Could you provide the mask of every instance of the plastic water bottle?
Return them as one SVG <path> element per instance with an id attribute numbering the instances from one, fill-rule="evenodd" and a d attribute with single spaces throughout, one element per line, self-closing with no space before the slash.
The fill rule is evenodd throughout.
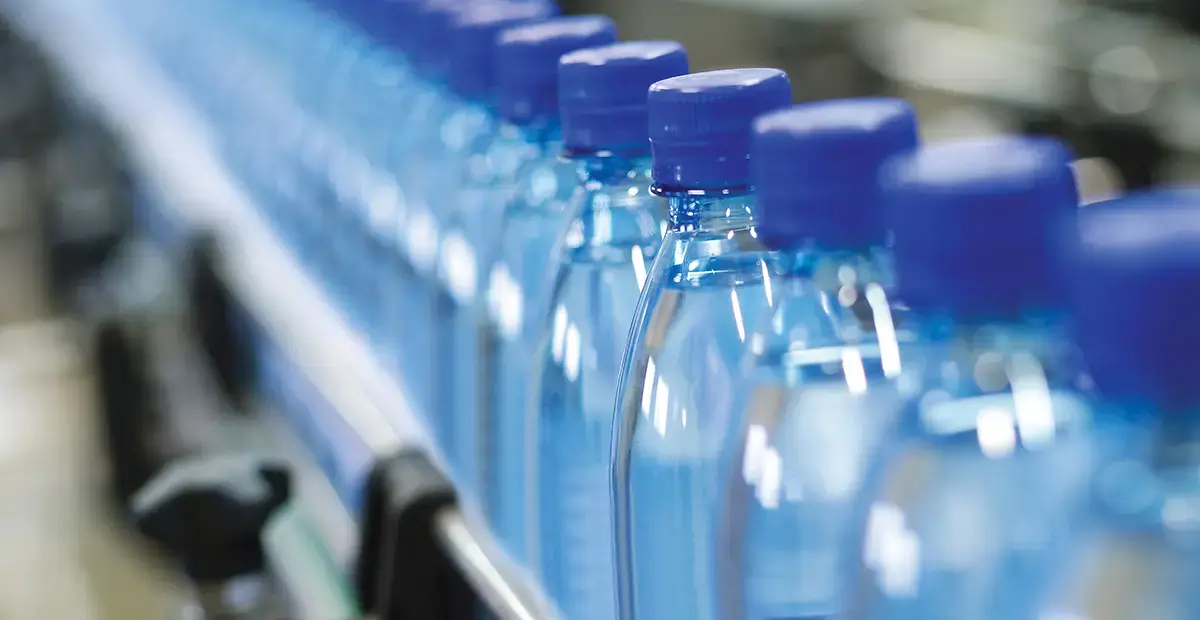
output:
<path id="1" fill-rule="evenodd" d="M 1080 357 L 1064 332 L 1064 260 L 1075 231 L 1078 196 L 1066 147 L 1049 139 L 996 139 L 931 146 L 886 167 L 881 182 L 885 217 L 893 232 L 899 295 L 908 305 L 916 341 L 900 349 L 904 366 L 900 384 L 908 401 L 864 487 L 865 506 L 857 518 L 859 550 L 850 556 L 855 582 L 844 602 L 847 617 L 880 619 L 983 620 L 1036 617 L 1032 595 L 1054 575 L 1070 508 L 1077 505 L 1096 449 L 1090 435 L 1091 402 Z"/>
<path id="2" fill-rule="evenodd" d="M 615 26 L 608 17 L 581 14 L 505 30 L 498 43 L 499 110 L 507 126 L 489 151 L 489 157 L 513 158 L 508 165 L 517 164 L 508 198 L 483 209 L 502 209 L 496 227 L 483 247 L 492 255 L 483 263 L 488 278 L 483 300 L 489 321 L 480 341 L 471 339 L 449 349 L 458 365 L 480 368 L 481 386 L 493 392 L 482 396 L 483 407 L 458 401 L 451 410 L 480 425 L 487 450 L 486 507 L 500 542 L 517 562 L 528 562 L 528 498 L 527 451 L 532 447 L 527 439 L 526 384 L 548 285 L 548 257 L 566 216 L 565 207 L 576 186 L 574 166 L 560 158 L 563 143 L 558 97 L 558 61 L 564 54 L 580 49 L 610 44 L 616 40 Z M 460 338 L 464 333 L 443 322 L 443 337 Z"/>
<path id="3" fill-rule="evenodd" d="M 363 9 L 361 29 L 368 36 L 348 36 L 348 46 L 335 60 L 339 82 L 329 84 L 324 118 L 327 134 L 315 154 L 325 153 L 338 226 L 336 236 L 344 241 L 340 254 L 347 263 L 347 270 L 338 277 L 350 285 L 350 317 L 369 338 L 379 356 L 394 369 L 402 356 L 392 309 L 394 289 L 392 276 L 403 257 L 401 239 L 402 205 L 401 182 L 393 156 L 398 137 L 379 128 L 400 126 L 412 101 L 424 86 L 408 56 L 415 48 L 412 28 L 415 0 L 377 2 Z"/>
<path id="4" fill-rule="evenodd" d="M 470 494 L 474 491 L 480 467 L 478 392 L 480 380 L 475 365 L 482 322 L 481 304 L 476 303 L 486 283 L 486 270 L 480 266 L 483 239 L 494 233 L 499 222 L 460 200 L 460 191 L 468 168 L 487 165 L 477 156 L 494 140 L 499 122 L 497 91 L 496 58 L 500 33 L 509 28 L 546 19 L 553 9 L 544 3 L 480 3 L 457 14 L 451 26 L 449 85 L 460 104 L 445 120 L 440 135 L 448 156 L 435 174 L 440 192 L 432 198 L 435 212 L 442 214 L 442 234 L 436 271 L 439 286 L 437 320 L 442 329 L 438 346 L 452 347 L 444 357 L 434 356 L 446 363 L 445 372 L 439 376 L 441 391 L 434 401 L 449 404 L 451 408 L 436 408 L 440 417 L 434 418 L 434 433 L 448 456 L 457 483 Z"/>
<path id="5" fill-rule="evenodd" d="M 1103 400 L 1095 410 L 1095 431 L 1102 445 L 1116 449 L 1102 456 L 1085 481 L 1089 492 L 1085 502 L 1065 514 L 1070 534 L 1061 562 L 1046 583 L 1046 592 L 1009 592 L 1007 596 L 1042 596 L 1035 617 L 1185 620 L 1200 616 L 1200 599 L 1194 586 L 1198 575 L 1195 501 L 1198 493 L 1196 413 L 1200 410 L 1200 385 L 1192 361 L 1200 347 L 1200 333 L 1193 318 L 1200 299 L 1200 196 L 1164 192 L 1138 195 L 1090 206 L 1080 215 L 1081 247 L 1072 276 L 1078 339 L 1095 386 Z"/>
<path id="6" fill-rule="evenodd" d="M 398 230 L 404 231 L 398 246 L 405 252 L 393 265 L 396 269 L 388 274 L 389 292 L 384 319 L 390 342 L 402 343 L 403 349 L 396 360 L 398 371 L 417 407 L 436 429 L 435 412 L 443 411 L 434 404 L 436 366 L 430 363 L 435 351 L 434 327 L 436 323 L 437 295 L 436 261 L 441 232 L 440 219 L 432 199 L 440 189 L 429 182 L 433 172 L 448 164 L 450 158 L 441 139 L 440 131 L 445 121 L 460 105 L 447 84 L 449 65 L 448 40 L 452 21 L 460 6 L 448 0 L 416 0 L 411 6 L 413 42 L 410 47 L 410 57 L 423 83 L 409 103 L 404 119 L 397 129 L 392 168 L 398 172 L 400 198 Z"/>
<path id="7" fill-rule="evenodd" d="M 750 393 L 736 422 L 742 430 L 729 472 L 723 534 L 732 557 L 718 564 L 721 617 L 754 619 L 833 617 L 845 588 L 839 562 L 867 465 L 883 431 L 889 427 L 900 403 L 896 382 L 901 371 L 896 324 L 888 295 L 892 282 L 892 267 L 879 212 L 878 170 L 888 158 L 917 148 L 917 119 L 908 104 L 898 99 L 851 99 L 805 104 L 763 116 L 756 122 L 752 150 L 753 178 L 761 217 L 757 232 L 767 247 L 780 251 L 771 277 L 773 308 L 756 319 L 747 343 L 744 376 Z"/>
<path id="8" fill-rule="evenodd" d="M 752 121 L 761 114 L 784 107 L 791 102 L 791 85 L 785 73 L 772 69 L 736 69 L 693 74 L 657 82 L 648 93 L 649 136 L 653 150 L 652 191 L 668 200 L 669 228 L 640 295 L 622 365 L 614 415 L 613 471 L 618 601 L 621 618 L 714 618 L 712 564 L 718 554 L 715 544 L 720 457 L 731 443 L 729 424 L 739 403 L 738 367 L 747 334 L 747 321 L 763 314 L 770 301 L 771 252 L 761 244 L 756 227 L 757 210 L 750 183 L 750 138 Z"/>
<path id="9" fill-rule="evenodd" d="M 401 378 L 422 412 L 429 385 L 410 376 L 407 321 L 413 319 L 411 308 L 397 308 L 417 279 L 408 261 L 404 231 L 406 216 L 403 188 L 404 163 L 415 140 L 411 127 L 420 127 L 425 117 L 416 118 L 417 101 L 429 101 L 433 87 L 417 69 L 416 59 L 423 50 L 416 34 L 422 24 L 422 0 L 395 0 L 363 6 L 358 37 L 348 33 L 346 44 L 315 52 L 302 50 L 309 40 L 299 37 L 289 55 L 308 60 L 292 63 L 299 82 L 310 87 L 303 98 L 319 108 L 326 127 L 310 134 L 298 156 L 314 179 L 330 178 L 333 182 L 324 194 L 337 225 L 325 233 L 341 240 L 336 255 L 345 266 L 334 270 L 335 278 L 355 282 L 353 305 L 359 327 L 367 334 L 381 360 Z M 311 79 L 312 75 L 336 74 L 338 83 Z"/>
<path id="10" fill-rule="evenodd" d="M 625 341 L 640 292 L 666 227 L 666 202 L 649 192 L 651 166 L 646 107 L 647 92 L 652 83 L 689 72 L 685 49 L 675 42 L 632 42 L 582 50 L 565 55 L 560 61 L 559 96 L 563 122 L 564 152 L 574 160 L 581 190 L 565 208 L 571 219 L 558 240 L 548 315 L 544 317 L 531 372 L 531 409 L 537 416 L 532 425 L 537 473 L 535 538 L 543 583 L 567 618 L 609 620 L 615 616 L 608 469 L 612 423 L 612 408 Z"/>

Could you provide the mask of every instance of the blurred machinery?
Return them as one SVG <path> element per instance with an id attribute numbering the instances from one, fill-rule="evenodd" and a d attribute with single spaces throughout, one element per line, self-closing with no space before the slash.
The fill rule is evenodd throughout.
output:
<path id="1" fill-rule="evenodd" d="M 1119 189 L 1199 179 L 1200 171 L 1200 4 L 1184 0 L 737 0 L 571 0 L 565 4 L 572 12 L 603 11 L 619 19 L 625 38 L 674 38 L 688 45 L 696 69 L 741 65 L 776 65 L 792 74 L 798 100 L 877 94 L 901 95 L 914 103 L 925 122 L 926 138 L 934 140 L 1009 132 L 1046 133 L 1065 139 L 1077 150 L 1086 193 L 1103 194 Z"/>

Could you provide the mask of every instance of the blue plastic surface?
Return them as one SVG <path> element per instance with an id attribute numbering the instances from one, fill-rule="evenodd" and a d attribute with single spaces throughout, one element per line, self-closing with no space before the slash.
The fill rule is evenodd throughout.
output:
<path id="1" fill-rule="evenodd" d="M 748 154 L 750 138 L 747 123 L 762 114 L 785 106 L 791 101 L 791 84 L 784 72 L 774 69 L 732 69 L 691 74 L 664 80 L 652 86 L 648 95 L 650 138 L 653 149 L 655 183 L 667 188 L 718 189 L 743 187 L 749 184 L 750 166 Z"/>
<path id="2" fill-rule="evenodd" d="M 1200 194 L 1154 191 L 1089 206 L 1080 217 L 1081 245 L 1072 280 L 1078 340 L 1086 353 L 1091 375 L 1107 399 L 1127 404 L 1150 405 L 1188 411 L 1199 407 L 1193 369 L 1199 327 L 1191 318 L 1200 301 L 1200 287 L 1193 286 L 1199 276 L 1200 245 L 1195 242 L 1200 230 Z"/>
<path id="3" fill-rule="evenodd" d="M 804 104 L 765 115 L 755 123 L 753 177 L 763 223 L 760 230 L 768 244 L 781 249 L 795 249 L 808 242 L 829 250 L 854 250 L 883 245 L 886 233 L 879 211 L 878 188 L 876 181 L 881 163 L 892 155 L 913 150 L 917 143 L 916 117 L 908 103 L 896 98 L 834 100 Z"/>
<path id="4" fill-rule="evenodd" d="M 1192 513 L 1184 508 L 1200 489 L 1192 473 L 1196 468 L 1195 437 L 1200 388 L 1190 361 L 1200 346 L 1200 333 L 1192 319 L 1200 283 L 1200 214 L 1195 193 L 1162 190 L 1115 200 L 1081 214 L 1082 246 L 1072 273 L 1076 293 L 1074 307 L 1081 345 L 1099 393 L 1105 397 L 1094 415 L 1100 432 L 1117 449 L 1101 458 L 1088 474 L 1085 500 L 1064 515 L 1069 533 L 1060 562 L 1035 601 L 1039 617 L 1103 617 L 1123 620 L 1141 618 L 1180 620 L 1200 615 L 1200 597 L 1193 586 L 1198 575 Z"/>
<path id="5" fill-rule="evenodd" d="M 508 121 L 518 124 L 527 124 L 548 117 L 557 119 L 559 114 L 557 67 L 560 58 L 565 54 L 579 49 L 610 44 L 616 40 L 616 27 L 611 19 L 598 15 L 578 15 L 548 20 L 542 23 L 511 29 L 502 34 L 498 52 L 499 96 L 502 114 Z"/>
<path id="6" fill-rule="evenodd" d="M 915 113 L 903 101 L 873 99 L 803 104 L 761 117 L 755 126 L 753 177 L 762 216 L 757 232 L 770 246 L 783 249 L 772 266 L 772 308 L 752 320 L 741 377 L 748 395 L 734 422 L 740 430 L 727 474 L 728 488 L 723 503 L 723 556 L 714 559 L 718 567 L 719 617 L 761 618 L 830 618 L 838 613 L 845 575 L 840 570 L 856 502 L 870 460 L 900 407 L 900 344 L 904 339 L 891 299 L 892 265 L 880 231 L 877 174 L 886 160 L 918 146 Z"/>
<path id="7" fill-rule="evenodd" d="M 530 410 L 537 415 L 528 421 L 536 483 L 532 519 L 538 566 L 545 588 L 568 618 L 606 620 L 615 617 L 608 465 L 613 403 L 624 345 L 637 301 L 667 224 L 666 202 L 650 193 L 650 164 L 646 117 L 646 92 L 653 82 L 687 72 L 687 56 L 680 44 L 668 42 L 637 42 L 587 49 L 564 56 L 560 66 L 560 88 L 567 152 L 574 156 L 579 187 L 566 208 L 570 222 L 558 231 L 547 314 L 541 316 L 532 341 L 537 344 L 529 370 L 531 379 Z"/>
<path id="8" fill-rule="evenodd" d="M 582 48 L 613 43 L 616 35 L 612 21 L 606 17 L 588 15 L 556 18 L 507 30 L 500 38 L 497 63 L 500 110 L 507 126 L 488 150 L 489 158 L 508 160 L 496 178 L 505 194 L 471 192 L 467 200 L 483 199 L 481 224 L 499 224 L 479 235 L 485 254 L 481 275 L 486 276 L 486 286 L 473 311 L 484 311 L 487 321 L 483 330 L 454 327 L 452 337 L 460 353 L 452 365 L 459 370 L 479 369 L 477 374 L 461 375 L 481 392 L 478 399 L 454 410 L 461 412 L 462 427 L 482 434 L 485 504 L 495 532 L 511 557 L 522 564 L 529 564 L 529 478 L 525 470 L 528 461 L 527 380 L 547 297 L 554 244 L 567 215 L 566 206 L 577 185 L 574 165 L 562 159 L 562 131 L 558 105 L 558 61 L 562 55 Z M 467 211 L 466 218 L 479 217 Z"/>
<path id="9" fill-rule="evenodd" d="M 580 50 L 563 56 L 560 61 L 559 97 L 565 145 L 568 150 L 582 152 L 606 151 L 619 153 L 642 152 L 648 149 L 647 127 L 648 121 L 646 104 L 649 86 L 660 80 L 688 73 L 687 55 L 681 44 L 668 41 L 636 41 Z"/>
<path id="10" fill-rule="evenodd" d="M 1048 273 L 1062 273 L 1070 246 L 1060 234 L 1073 218 L 1076 197 L 1063 146 L 1042 140 L 997 139 L 986 142 L 929 146 L 919 154 L 901 158 L 884 178 L 885 209 L 895 228 L 900 296 L 915 293 L 910 325 L 917 340 L 901 348 L 905 405 L 870 472 L 856 531 L 857 550 L 849 556 L 853 585 L 844 601 L 847 618 L 899 619 L 1034 618 L 1042 589 L 1056 573 L 1070 524 L 1069 513 L 1086 498 L 1088 473 L 1107 448 L 1093 429 L 1093 404 L 1081 358 L 1067 337 L 1060 295 L 1047 295 Z M 991 282 L 1006 295 L 999 298 L 984 282 Z M 923 227 L 939 222 L 937 234 Z"/>
<path id="11" fill-rule="evenodd" d="M 886 221 L 894 233 L 899 279 L 904 300 L 914 311 L 992 315 L 988 318 L 1009 317 L 1061 307 L 1064 284 L 1061 271 L 1064 250 L 1070 245 L 1078 199 L 1068 149 L 1054 140 L 1013 138 L 951 143 L 923 150 L 912 157 L 899 159 L 883 173 Z"/>
<path id="12" fill-rule="evenodd" d="M 715 72 L 665 80 L 654 85 L 648 98 L 654 190 L 668 199 L 669 228 L 640 296 L 622 364 L 614 413 L 613 480 L 619 618 L 706 617 L 713 609 L 714 588 L 712 559 L 717 555 L 715 523 L 718 511 L 721 458 L 733 430 L 729 426 L 743 398 L 738 369 L 747 332 L 746 318 L 760 316 L 770 304 L 770 253 L 757 238 L 755 200 L 749 192 L 749 145 L 752 120 L 758 113 L 788 105 L 791 93 L 786 75 L 771 69 Z"/>

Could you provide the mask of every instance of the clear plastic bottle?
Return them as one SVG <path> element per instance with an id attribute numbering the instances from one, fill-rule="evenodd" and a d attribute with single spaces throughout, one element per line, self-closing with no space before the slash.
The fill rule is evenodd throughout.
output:
<path id="1" fill-rule="evenodd" d="M 742 429 L 727 479 L 722 534 L 732 557 L 718 564 L 721 617 L 756 619 L 833 617 L 844 590 L 839 555 L 847 546 L 848 525 L 869 460 L 901 404 L 896 384 L 901 372 L 896 324 L 888 296 L 892 282 L 892 268 L 879 211 L 878 170 L 890 157 L 913 150 L 918 143 L 917 120 L 909 104 L 897 99 L 852 99 L 803 104 L 763 116 L 756 122 L 752 151 L 753 179 L 761 217 L 758 231 L 766 246 L 780 251 L 772 280 L 773 308 L 756 319 L 745 350 L 744 377 L 750 394 L 734 422 Z"/>
<path id="2" fill-rule="evenodd" d="M 513 180 L 497 203 L 483 205 L 476 215 L 496 224 L 484 233 L 482 266 L 488 283 L 476 309 L 462 307 L 447 315 L 453 319 L 462 312 L 487 311 L 485 329 L 472 334 L 443 322 L 445 341 L 456 343 L 448 349 L 456 367 L 478 369 L 478 376 L 458 378 L 477 381 L 481 391 L 473 401 L 458 400 L 450 410 L 483 433 L 485 504 L 495 532 L 508 553 L 521 564 L 528 561 L 527 485 L 533 484 L 526 471 L 528 443 L 525 396 L 533 348 L 548 285 L 548 258 L 565 216 L 565 204 L 576 188 L 574 166 L 561 159 L 562 131 L 558 98 L 558 61 L 565 53 L 615 42 L 615 26 L 609 18 L 597 15 L 574 15 L 506 30 L 500 37 L 497 59 L 500 111 L 505 124 L 486 157 L 503 161 L 512 172 L 499 175 L 498 181 Z"/>
<path id="3" fill-rule="evenodd" d="M 564 129 L 564 153 L 575 162 L 581 190 L 565 208 L 571 219 L 556 242 L 553 283 L 531 370 L 530 407 L 534 415 L 529 430 L 536 477 L 533 537 L 543 583 L 567 618 L 609 620 L 615 616 L 608 464 L 612 426 L 612 408 L 624 344 L 641 289 L 666 227 L 666 202 L 649 192 L 651 163 L 646 110 L 647 92 L 652 83 L 689 72 L 685 49 L 675 42 L 629 42 L 568 53 L 560 60 L 559 97 Z"/>
<path id="4" fill-rule="evenodd" d="M 393 265 L 396 269 L 387 273 L 389 298 L 385 303 L 384 332 L 392 334 L 386 337 L 404 348 L 396 360 L 398 372 L 417 407 L 434 428 L 438 425 L 437 415 L 442 415 L 434 400 L 436 367 L 431 361 L 436 352 L 434 333 L 437 322 L 437 283 L 436 266 L 443 214 L 436 211 L 439 188 L 432 180 L 441 177 L 434 173 L 449 165 L 454 156 L 442 141 L 441 130 L 446 120 L 461 105 L 448 86 L 450 58 L 447 44 L 452 21 L 462 5 L 452 0 L 417 0 L 412 4 L 413 36 L 410 57 L 424 84 L 410 101 L 403 122 L 399 123 L 393 169 L 398 171 L 399 211 L 401 215 L 397 228 L 404 232 L 399 244 L 405 254 Z"/>
<path id="5" fill-rule="evenodd" d="M 1182 620 L 1200 617 L 1200 594 L 1195 586 L 1200 567 L 1200 544 L 1195 507 L 1199 493 L 1196 413 L 1200 410 L 1200 387 L 1194 362 L 1200 339 L 1194 316 L 1200 297 L 1200 202 L 1197 195 L 1159 192 L 1131 196 L 1089 207 L 1080 215 L 1081 247 L 1072 275 L 1076 333 L 1096 389 L 1103 399 L 1096 407 L 1095 431 L 1102 444 L 1114 450 L 1102 456 L 1085 481 L 1088 491 L 1085 501 L 1065 513 L 1069 535 L 1061 561 L 1051 573 L 1044 592 L 1003 591 L 999 596 L 1043 598 L 1032 618 L 1102 618 L 1114 620 Z"/>
<path id="6" fill-rule="evenodd" d="M 433 420 L 434 431 L 450 462 L 456 481 L 464 491 L 473 495 L 480 466 L 479 455 L 477 393 L 480 380 L 474 364 L 482 318 L 476 299 L 484 288 L 486 271 L 479 266 L 482 240 L 494 232 L 498 223 L 462 202 L 460 190 L 471 166 L 479 164 L 477 154 L 494 141 L 499 122 L 496 61 L 499 36 L 504 30 L 550 18 L 553 8 L 545 3 L 482 2 L 458 13 L 451 23 L 449 84 L 460 105 L 445 118 L 440 137 L 451 157 L 441 167 L 436 185 L 443 189 L 436 197 L 435 211 L 442 214 L 443 230 L 436 269 L 439 285 L 437 323 L 449 331 L 438 332 L 452 339 L 438 341 L 438 346 L 460 347 L 441 360 L 453 360 L 445 375 L 438 376 L 442 390 L 452 391 L 435 397 L 435 402 L 449 403 L 452 409 L 436 408 L 440 415 Z"/>
<path id="7" fill-rule="evenodd" d="M 1065 257 L 1075 232 L 1078 197 L 1067 148 L 1052 139 L 998 139 L 931 146 L 891 163 L 880 177 L 885 217 L 893 232 L 899 296 L 908 305 L 915 341 L 900 348 L 904 367 L 899 384 L 907 401 L 867 478 L 853 539 L 860 545 L 848 556 L 853 584 L 844 603 L 846 617 L 897 620 L 992 620 L 1036 617 L 1034 592 L 1053 575 L 1071 507 L 1077 505 L 1097 449 L 1091 430 L 1092 402 L 1080 356 L 1065 332 Z"/>
<path id="8" fill-rule="evenodd" d="M 750 137 L 753 118 L 791 103 L 791 85 L 785 73 L 772 69 L 735 69 L 694 74 L 663 80 L 650 88 L 648 102 L 649 126 L 653 155 L 653 191 L 668 200 L 669 227 L 640 296 L 622 364 L 614 414 L 613 489 L 619 612 L 621 618 L 714 618 L 712 564 L 717 555 L 715 524 L 717 517 L 719 460 L 735 430 L 728 427 L 739 401 L 738 365 L 744 348 L 748 319 L 762 314 L 770 303 L 771 252 L 761 244 L 756 227 L 757 212 L 750 179 Z"/>

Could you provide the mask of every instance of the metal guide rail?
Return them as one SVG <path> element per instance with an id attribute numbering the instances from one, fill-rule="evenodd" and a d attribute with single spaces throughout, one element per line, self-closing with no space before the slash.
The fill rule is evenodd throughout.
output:
<path id="1" fill-rule="evenodd" d="M 268 229 L 212 150 L 201 124 L 153 66 L 122 38 L 101 0 L 0 0 L 2 14 L 43 52 L 67 86 L 92 106 L 121 142 L 143 190 L 135 204 L 135 234 L 117 267 L 105 270 L 115 307 L 93 322 L 92 343 L 104 370 L 101 393 L 110 447 L 129 451 L 122 499 L 139 529 L 174 554 L 197 587 L 198 599 L 210 617 L 332 619 L 365 616 L 387 619 L 477 619 L 482 605 L 502 619 L 533 620 L 558 617 L 535 584 L 505 559 L 477 520 L 465 517 L 431 442 L 402 389 Z M 166 286 L 182 291 L 175 304 L 129 292 L 153 279 L 141 271 L 146 265 L 168 265 Z M 248 406 L 233 384 L 240 375 L 252 376 L 271 407 Z M 277 586 L 287 605 L 235 606 L 256 586 L 260 592 Z M 341 589 L 352 591 L 356 609 L 348 610 L 338 596 Z M 323 562 L 332 566 L 327 575 L 301 567 Z M 305 541 L 325 548 L 322 554 L 304 548 Z M 217 522 L 236 522 L 237 527 L 212 527 Z M 221 386 L 225 399 L 211 396 Z"/>

